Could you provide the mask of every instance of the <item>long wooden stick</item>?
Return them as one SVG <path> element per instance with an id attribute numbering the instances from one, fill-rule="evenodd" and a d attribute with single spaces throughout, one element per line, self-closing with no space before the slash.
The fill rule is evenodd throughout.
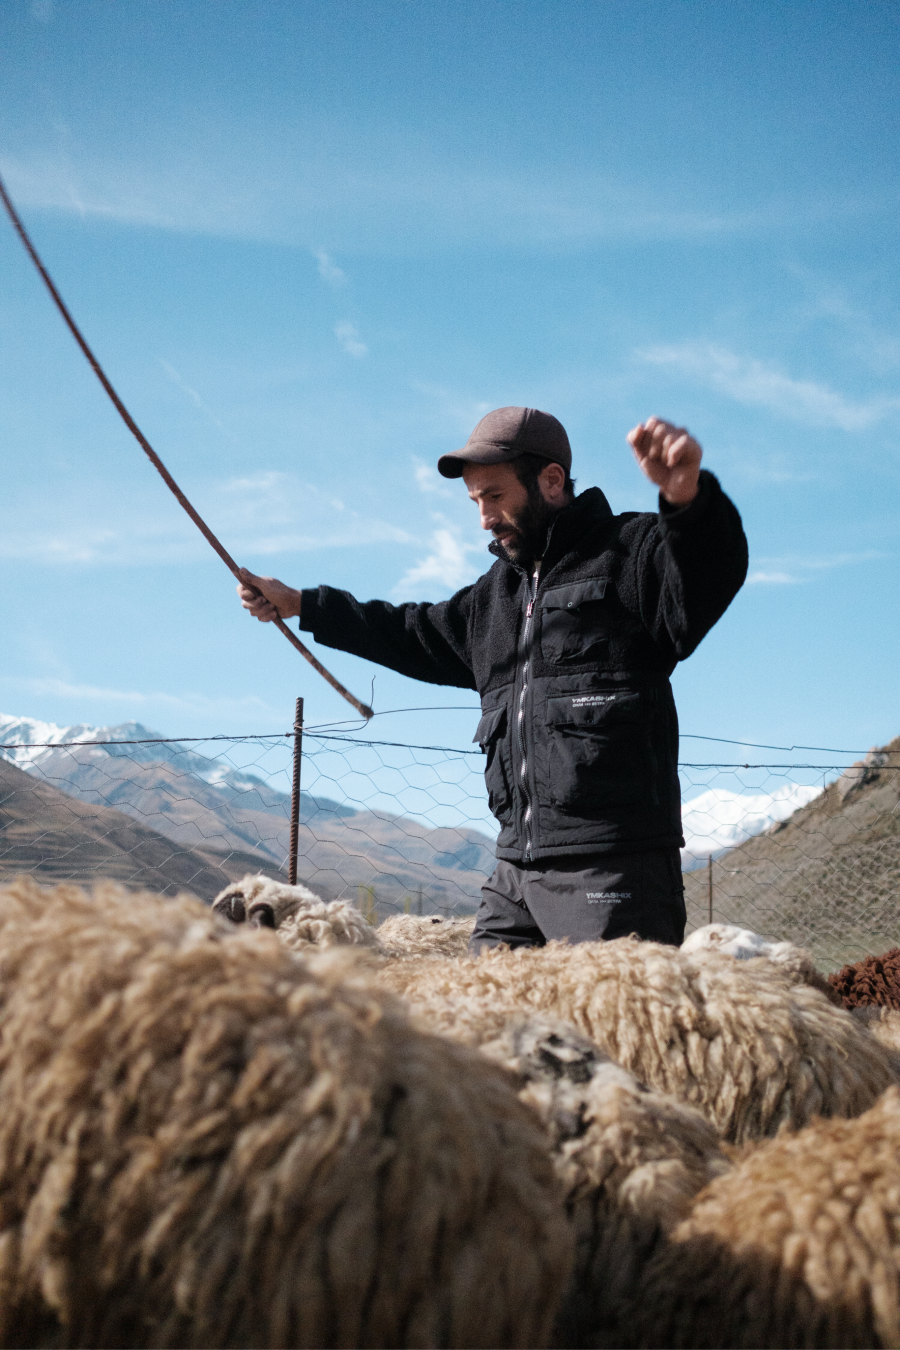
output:
<path id="1" fill-rule="evenodd" d="M 64 320 L 100 382 L 128 428 L 183 508 L 236 578 L 246 586 L 239 567 L 186 497 L 129 413 L 82 334 L 52 281 L 26 231 L 0 177 L 0 196 L 14 227 L 42 278 Z M 373 710 L 359 701 L 329 672 L 287 626 L 279 616 L 273 621 L 278 629 L 325 680 L 367 720 L 374 715 Z"/>

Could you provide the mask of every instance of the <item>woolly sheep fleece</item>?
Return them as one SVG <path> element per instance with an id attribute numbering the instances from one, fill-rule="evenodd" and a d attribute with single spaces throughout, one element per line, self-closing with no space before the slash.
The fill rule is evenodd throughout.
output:
<path id="1" fill-rule="evenodd" d="M 850 1010 L 855 1020 L 868 1029 L 870 1033 L 884 1045 L 894 1051 L 900 1053 L 900 1011 L 888 1007 L 873 1005 L 858 1005 Z"/>
<path id="2" fill-rule="evenodd" d="M 845 1007 L 851 1008 L 863 1005 L 884 1006 L 900 1011 L 900 948 L 894 948 L 879 956 L 867 956 L 854 964 L 848 964 L 830 976 L 829 981 Z"/>
<path id="3" fill-rule="evenodd" d="M 505 1071 L 466 1049 L 416 1032 L 389 996 L 353 978 L 354 953 L 330 952 L 305 960 L 287 951 L 271 933 L 232 929 L 195 900 L 170 901 L 104 884 L 91 895 L 65 884 L 46 890 L 24 879 L 0 891 L 0 1294 L 0 1344 L 75 1347 L 511 1346 L 543 1344 L 570 1269 L 572 1240 L 544 1135 L 535 1116 L 518 1101 Z"/>
<path id="4" fill-rule="evenodd" d="M 247 922 L 252 926 L 274 928 L 284 943 L 295 951 L 311 946 L 357 945 L 369 947 L 388 957 L 465 956 L 474 925 L 474 918 L 454 918 L 400 914 L 387 918 L 377 930 L 373 929 L 353 903 L 345 900 L 326 902 L 302 884 L 289 885 L 261 875 L 249 875 L 238 882 L 230 884 L 213 901 L 213 910 L 237 925 Z"/>
<path id="5" fill-rule="evenodd" d="M 698 1197 L 692 1212 L 644 1271 L 640 1292 L 624 1322 L 632 1331 L 626 1344 L 650 1347 L 803 1347 L 896 1347 L 900 1342 L 900 1091 L 893 1087 L 865 1114 L 853 1120 L 818 1121 L 794 1136 L 785 1135 L 751 1152 L 734 1170 L 715 1181 Z"/>
<path id="6" fill-rule="evenodd" d="M 291 949 L 300 951 L 312 947 L 326 948 L 337 945 L 378 946 L 378 941 L 373 930 L 355 905 L 345 900 L 326 902 L 302 885 L 290 885 L 262 876 L 250 875 L 225 888 L 213 901 L 213 910 L 237 925 L 246 922 L 253 927 L 265 927 L 277 930 L 280 940 Z"/>
<path id="7" fill-rule="evenodd" d="M 538 1016 L 512 1019 L 497 1038 L 482 1045 L 482 1053 L 505 1064 L 521 1080 L 520 1098 L 535 1109 L 548 1128 L 557 1172 L 565 1186 L 568 1211 L 577 1236 L 576 1262 L 571 1283 L 557 1319 L 555 1344 L 572 1347 L 595 1344 L 599 1335 L 616 1339 L 622 1334 L 617 1319 L 618 1304 L 637 1295 L 645 1263 L 657 1246 L 687 1213 L 694 1195 L 729 1166 L 714 1130 L 697 1111 L 660 1094 L 648 1091 L 579 1032 L 557 1019 Z"/>
<path id="8" fill-rule="evenodd" d="M 380 945 L 389 955 L 414 957 L 453 956 L 462 957 L 467 955 L 468 943 L 474 928 L 474 918 L 453 918 L 399 914 L 387 918 L 375 932 Z"/>
<path id="9" fill-rule="evenodd" d="M 740 962 L 711 951 L 687 956 L 668 946 L 619 938 L 615 941 L 489 951 L 472 960 L 386 963 L 377 978 L 407 999 L 422 1026 L 466 1040 L 468 1024 L 478 1044 L 478 1022 L 529 1011 L 550 1014 L 572 1024 L 643 1083 L 697 1107 L 727 1141 L 739 1142 L 775 1134 L 782 1125 L 801 1127 L 817 1115 L 855 1116 L 869 1108 L 894 1079 L 889 1053 L 843 1010 L 833 1006 L 817 990 L 793 983 L 766 959 Z"/>
<path id="10" fill-rule="evenodd" d="M 777 964 L 793 983 L 803 983 L 819 990 L 836 1006 L 842 1006 L 842 1000 L 834 990 L 827 977 L 818 971 L 809 952 L 786 941 L 778 942 L 763 937 L 749 930 L 732 925 L 713 923 L 694 930 L 684 941 L 680 950 L 685 955 L 712 949 L 739 960 L 764 958 Z"/>

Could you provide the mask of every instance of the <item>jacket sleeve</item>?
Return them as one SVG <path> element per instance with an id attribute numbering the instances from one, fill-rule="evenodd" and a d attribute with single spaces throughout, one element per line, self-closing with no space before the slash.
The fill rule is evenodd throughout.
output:
<path id="1" fill-rule="evenodd" d="M 302 591 L 300 629 L 311 632 L 316 642 L 363 657 L 413 678 L 431 683 L 475 689 L 475 684 L 470 656 L 468 631 L 472 587 L 464 588 L 447 601 L 435 604 L 411 603 L 395 606 L 385 601 L 375 600 L 362 603 L 347 592 L 321 586 Z"/>
<path id="2" fill-rule="evenodd" d="M 687 658 L 725 611 L 745 581 L 748 564 L 748 548 L 739 513 L 713 474 L 701 469 L 698 495 L 685 507 L 675 508 L 660 498 L 660 509 L 638 552 L 634 581 L 641 619 L 656 641 L 670 644 L 678 661 Z"/>

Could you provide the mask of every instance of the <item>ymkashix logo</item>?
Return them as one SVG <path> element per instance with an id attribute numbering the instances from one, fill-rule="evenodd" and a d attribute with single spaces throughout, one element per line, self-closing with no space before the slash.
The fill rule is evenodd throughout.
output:
<path id="1" fill-rule="evenodd" d="M 587 898 L 589 903 L 597 903 L 602 901 L 611 902 L 618 902 L 624 899 L 631 898 L 632 893 L 628 892 L 605 891 L 603 892 L 586 893 Z"/>
<path id="2" fill-rule="evenodd" d="M 612 694 L 598 695 L 600 694 L 591 694 L 572 698 L 572 707 L 575 708 L 602 706 L 615 701 L 616 695 Z"/>

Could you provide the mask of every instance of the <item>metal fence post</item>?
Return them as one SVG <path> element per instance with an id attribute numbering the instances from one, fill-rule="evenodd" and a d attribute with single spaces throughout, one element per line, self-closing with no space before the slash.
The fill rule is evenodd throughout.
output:
<path id="1" fill-rule="evenodd" d="M 295 705 L 293 766 L 288 876 L 289 884 L 294 885 L 297 879 L 300 792 L 302 752 L 302 736 L 304 701 L 302 697 L 297 697 Z"/>
<path id="2" fill-rule="evenodd" d="M 713 856 L 709 854 L 708 859 L 708 923 L 713 924 L 713 906 L 714 902 L 713 879 Z"/>

